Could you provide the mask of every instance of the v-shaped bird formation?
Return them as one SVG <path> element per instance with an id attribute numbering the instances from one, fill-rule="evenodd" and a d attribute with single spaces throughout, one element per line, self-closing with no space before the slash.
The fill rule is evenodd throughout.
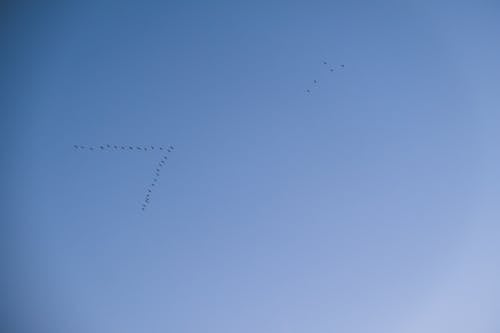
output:
<path id="1" fill-rule="evenodd" d="M 334 65 L 330 64 L 326 61 L 323 61 L 322 63 L 324 70 L 325 70 L 331 73 L 342 70 L 345 68 L 345 64 L 338 65 Z M 318 79 L 314 79 L 311 83 L 313 84 L 309 88 L 305 89 L 305 93 L 310 94 L 312 93 L 314 89 L 316 89 L 320 87 L 320 83 Z"/>
<path id="2" fill-rule="evenodd" d="M 134 145 L 116 145 L 106 144 L 104 145 L 91 146 L 83 145 L 73 145 L 74 150 L 100 152 L 109 152 L 113 151 L 120 152 L 158 152 L 162 154 L 161 160 L 155 165 L 151 182 L 147 187 L 145 196 L 140 209 L 144 212 L 149 205 L 153 194 L 159 180 L 162 171 L 166 163 L 168 158 L 167 154 L 173 152 L 175 148 L 171 145 L 167 146 L 157 146 L 151 145 L 147 146 L 141 145 L 140 146 Z"/>

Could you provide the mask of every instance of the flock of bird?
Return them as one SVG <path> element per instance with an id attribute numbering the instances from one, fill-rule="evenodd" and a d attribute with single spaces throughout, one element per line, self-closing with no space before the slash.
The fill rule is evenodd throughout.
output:
<path id="1" fill-rule="evenodd" d="M 328 68 L 331 73 L 335 72 L 335 70 L 340 70 L 345 68 L 345 65 L 343 64 L 339 65 L 341 66 L 330 65 L 328 62 L 324 61 L 321 63 Z M 313 85 L 313 88 L 312 88 L 309 88 L 304 91 L 308 94 L 309 94 L 313 91 L 311 90 L 314 88 L 318 88 L 319 86 L 319 80 L 315 79 L 314 79 L 312 83 Z"/>
<path id="2" fill-rule="evenodd" d="M 166 150 L 170 152 L 173 148 L 174 147 L 170 146 L 166 148 L 163 146 L 141 146 L 119 145 L 113 145 L 107 144 L 105 145 L 93 146 L 73 145 L 74 148 L 78 150 L 85 150 L 98 151 L 103 150 L 101 151 L 110 150 L 121 150 L 132 151 L 136 150 L 141 151 L 146 151 L 150 150 L 152 151 L 156 149 L 161 151 Z"/>
<path id="3" fill-rule="evenodd" d="M 72 145 L 75 150 L 102 151 L 160 151 L 164 153 L 171 153 L 175 148 L 171 145 L 167 147 L 161 146 L 143 146 L 121 145 L 115 145 L 108 144 L 104 145 L 92 146 L 76 145 Z M 168 158 L 167 155 L 163 155 L 161 159 L 155 167 L 151 184 L 147 187 L 145 196 L 140 209 L 144 212 L 150 203 L 153 194 L 153 190 L 158 182 L 162 170 L 165 165 Z"/>
<path id="4" fill-rule="evenodd" d="M 117 145 L 106 144 L 106 145 L 91 146 L 77 145 L 73 146 L 75 150 L 104 151 L 143 151 L 141 152 L 151 151 L 171 152 L 175 149 L 171 145 L 167 147 L 163 146 L 147 146 Z M 163 155 L 161 159 L 155 167 L 151 183 L 147 187 L 145 196 L 140 209 L 144 212 L 149 205 L 153 194 L 153 191 L 157 184 L 161 175 L 162 170 L 165 165 L 168 158 L 167 155 Z M 338 65 L 330 65 L 327 61 L 323 61 L 322 64 L 330 73 L 346 68 L 344 64 Z M 311 94 L 313 88 L 319 88 L 319 80 L 315 78 L 312 82 L 313 86 L 305 90 L 306 94 Z"/>

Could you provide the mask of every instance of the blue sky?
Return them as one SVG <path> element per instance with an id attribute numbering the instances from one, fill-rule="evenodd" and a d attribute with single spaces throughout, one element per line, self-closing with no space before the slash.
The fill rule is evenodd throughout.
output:
<path id="1" fill-rule="evenodd" d="M 500 167 L 499 142 L 500 8 L 494 1 L 261 1 L 243 2 L 159 1 L 141 2 L 108 0 L 11 7 L 2 29 L 7 52 L 2 55 L 7 100 L 3 124 L 3 178 L 6 295 L 4 305 L 8 325 L 20 332 L 395 332 L 498 332 L 500 311 L 499 228 Z M 162 156 L 155 152 L 75 151 L 72 145 L 175 145 L 145 213 L 140 208 L 155 165 Z"/>

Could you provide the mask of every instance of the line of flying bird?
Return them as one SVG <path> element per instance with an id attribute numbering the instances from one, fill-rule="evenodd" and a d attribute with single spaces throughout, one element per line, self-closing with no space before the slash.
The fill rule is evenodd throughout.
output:
<path id="1" fill-rule="evenodd" d="M 323 61 L 322 64 L 329 67 L 329 71 L 333 73 L 335 70 L 336 65 L 329 65 L 327 61 Z M 319 80 L 315 79 L 314 79 L 312 83 L 315 88 L 318 88 Z M 341 66 L 337 66 L 337 69 L 341 69 L 345 68 L 345 65 L 343 64 L 339 65 Z M 312 88 L 309 88 L 304 91 L 309 94 L 312 92 Z"/>
<path id="2" fill-rule="evenodd" d="M 172 145 L 166 146 L 156 146 L 152 145 L 148 146 L 116 145 L 107 144 L 105 145 L 90 146 L 78 145 L 72 145 L 75 150 L 102 151 L 152 151 L 157 151 L 165 153 L 165 152 L 169 153 L 175 150 Z M 141 210 L 144 212 L 150 203 L 153 192 L 153 188 L 155 187 L 159 180 L 162 170 L 165 165 L 168 158 L 167 155 L 163 155 L 161 159 L 155 167 L 151 184 L 147 186 L 146 194 L 143 201 L 141 205 Z"/>
<path id="3" fill-rule="evenodd" d="M 174 148 L 173 146 L 169 146 L 165 148 L 164 146 L 142 146 L 120 145 L 113 145 L 108 144 L 104 145 L 92 146 L 77 145 L 73 145 L 74 149 L 83 150 L 99 151 L 110 150 L 123 150 L 132 151 L 136 150 L 139 151 L 158 150 L 162 151 L 165 150 L 171 152 Z"/>

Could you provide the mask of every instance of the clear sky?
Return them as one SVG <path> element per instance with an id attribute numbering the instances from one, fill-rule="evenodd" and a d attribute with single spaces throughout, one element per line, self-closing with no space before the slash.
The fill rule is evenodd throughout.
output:
<path id="1" fill-rule="evenodd" d="M 2 16 L 2 183 L 2 297 L 2 324 L 15 333 L 128 333 L 137 332 L 282 333 L 366 332 L 375 333 L 495 333 L 500 331 L 500 103 L 500 4 L 496 1 L 130 1 L 104 0 L 4 6 Z M 161 155 L 156 152 L 86 151 L 73 149 L 73 145 L 174 145 L 146 211 L 139 209 Z"/>

